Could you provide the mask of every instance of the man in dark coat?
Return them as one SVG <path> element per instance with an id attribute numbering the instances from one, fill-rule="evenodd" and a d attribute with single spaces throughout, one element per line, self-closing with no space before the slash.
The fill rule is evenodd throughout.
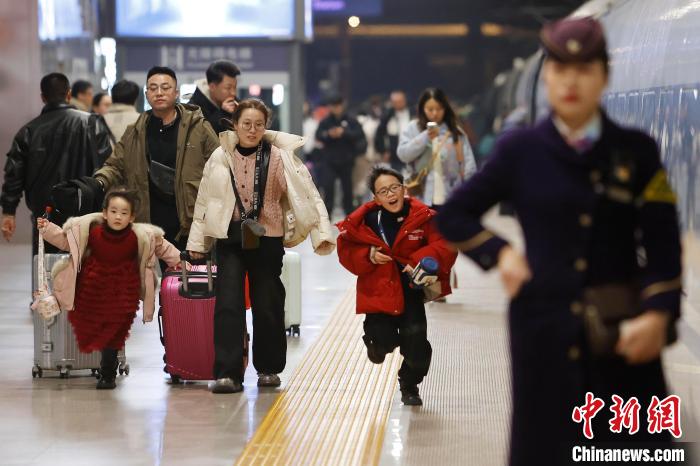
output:
<path id="1" fill-rule="evenodd" d="M 411 120 L 411 116 L 405 93 L 399 90 L 391 92 L 390 99 L 391 106 L 382 117 L 378 126 L 374 140 L 375 149 L 382 157 L 382 161 L 391 165 L 395 170 L 402 171 L 405 165 L 398 157 L 397 152 L 399 137 Z"/>
<path id="2" fill-rule="evenodd" d="M 205 118 L 209 122 L 216 133 L 231 129 L 225 121 L 231 119 L 236 106 L 237 78 L 240 74 L 240 70 L 233 62 L 226 60 L 219 60 L 212 63 L 206 71 L 206 78 L 196 81 L 197 88 L 188 103 L 199 106 Z"/>
<path id="3" fill-rule="evenodd" d="M 15 213 L 23 193 L 32 215 L 33 247 L 36 254 L 38 236 L 35 229 L 36 218 L 42 215 L 50 203 L 52 186 L 60 182 L 91 175 L 102 166 L 111 153 L 110 133 L 101 117 L 78 110 L 70 104 L 71 92 L 68 77 L 59 73 L 52 73 L 43 77 L 40 84 L 42 100 L 45 104 L 40 115 L 28 123 L 16 134 L 7 158 L 0 202 L 2 206 L 2 234 L 8 242 L 16 230 Z M 51 219 L 60 224 L 67 219 L 55 216 Z"/>
<path id="4" fill-rule="evenodd" d="M 587 391 L 605 404 L 592 420 L 593 441 L 670 442 L 671 434 L 665 429 L 659 434 L 646 419 L 653 395 L 663 400 L 667 393 L 660 357 L 663 346 L 673 340 L 675 322 L 679 317 L 681 270 L 679 233 L 674 194 L 670 188 L 654 141 L 644 133 L 619 127 L 608 119 L 598 105 L 608 77 L 606 45 L 601 25 L 591 18 L 558 21 L 543 28 L 542 40 L 547 56 L 542 70 L 553 114 L 532 128 L 514 130 L 497 142 L 494 152 L 482 170 L 454 192 L 437 217 L 442 234 L 485 270 L 497 266 L 511 300 L 509 317 L 513 394 L 510 465 L 568 464 L 574 446 L 587 440 L 583 411 L 573 408 L 585 406 Z M 479 222 L 482 215 L 496 203 L 511 201 L 522 227 L 527 248 L 524 257 Z M 628 403 L 634 396 L 641 406 L 638 418 L 639 431 L 613 433 L 609 425 L 615 394 Z"/>
<path id="5" fill-rule="evenodd" d="M 321 163 L 323 194 L 325 204 L 330 216 L 332 216 L 335 199 L 335 179 L 340 178 L 343 198 L 342 204 L 346 215 L 350 214 L 353 210 L 352 174 L 356 157 L 365 153 L 367 148 L 367 142 L 361 126 L 357 120 L 346 113 L 344 102 L 342 96 L 333 96 L 328 100 L 331 112 L 328 116 L 321 121 L 316 132 L 316 139 L 322 143 L 320 162 Z"/>

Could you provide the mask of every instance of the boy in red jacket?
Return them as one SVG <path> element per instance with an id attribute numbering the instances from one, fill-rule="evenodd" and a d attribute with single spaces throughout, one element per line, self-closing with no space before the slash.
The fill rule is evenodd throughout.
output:
<path id="1" fill-rule="evenodd" d="M 411 276 L 414 268 L 423 258 L 431 257 L 437 260 L 439 267 L 436 277 L 423 277 L 422 284 L 431 284 L 432 300 L 450 294 L 449 275 L 457 254 L 451 250 L 434 225 L 433 219 L 436 213 L 416 199 L 407 196 L 402 175 L 395 170 L 379 166 L 374 168 L 369 179 L 369 186 L 374 195 L 374 200 L 360 207 L 337 225 L 340 231 L 337 246 L 340 263 L 357 277 L 357 314 L 366 314 L 364 325 L 364 340 L 370 361 L 379 365 L 398 345 L 404 360 L 398 374 L 403 403 L 407 405 L 423 405 L 417 386 L 428 372 L 432 351 L 427 335 L 425 308 L 427 290 L 416 287 Z"/>

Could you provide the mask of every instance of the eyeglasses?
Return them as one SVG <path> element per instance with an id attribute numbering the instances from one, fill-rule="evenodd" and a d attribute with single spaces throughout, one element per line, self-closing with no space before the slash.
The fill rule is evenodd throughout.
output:
<path id="1" fill-rule="evenodd" d="M 384 197 L 388 196 L 389 192 L 393 193 L 397 193 L 398 192 L 403 188 L 402 184 L 401 184 L 396 183 L 389 186 L 390 187 L 382 188 L 375 193 L 379 196 Z"/>
<path id="2" fill-rule="evenodd" d="M 253 128 L 253 126 L 256 131 L 260 131 L 265 129 L 265 124 L 262 122 L 258 122 L 254 123 L 250 121 L 245 121 L 240 124 L 240 126 L 243 130 L 248 131 L 252 128 Z"/>
<path id="3" fill-rule="evenodd" d="M 166 93 L 172 90 L 173 86 L 169 84 L 155 85 L 156 84 L 152 85 L 149 85 L 147 88 L 148 91 L 152 93 L 156 93 L 159 89 L 164 93 Z"/>

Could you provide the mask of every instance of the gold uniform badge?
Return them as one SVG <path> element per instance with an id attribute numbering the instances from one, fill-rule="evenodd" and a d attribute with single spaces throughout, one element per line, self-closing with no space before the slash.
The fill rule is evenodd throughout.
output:
<path id="1" fill-rule="evenodd" d="M 669 183 L 665 170 L 659 169 L 655 174 L 647 185 L 643 192 L 642 199 L 643 197 L 644 202 L 655 202 L 676 204 L 677 200 L 675 193 Z"/>

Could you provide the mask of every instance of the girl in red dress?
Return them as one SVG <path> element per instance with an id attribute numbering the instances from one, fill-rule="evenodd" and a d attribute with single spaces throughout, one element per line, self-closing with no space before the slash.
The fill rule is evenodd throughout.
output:
<path id="1" fill-rule="evenodd" d="M 155 256 L 162 258 L 170 266 L 177 266 L 179 262 L 179 251 L 163 237 L 163 232 L 157 227 L 145 224 L 134 224 L 135 198 L 124 189 L 116 189 L 106 194 L 103 212 L 70 219 L 62 230 L 45 219 L 38 219 L 37 223 L 46 240 L 59 247 L 70 252 L 73 257 L 54 270 L 54 292 L 62 308 L 72 310 L 67 316 L 74 329 L 80 352 L 102 351 L 101 376 L 97 384 L 97 389 L 112 389 L 116 387 L 117 353 L 124 345 L 139 306 L 139 299 L 146 296 L 146 274 L 154 288 L 154 274 Z M 76 256 L 80 264 L 77 272 L 70 267 Z M 152 314 L 147 318 L 146 300 L 144 298 L 144 322 L 152 318 Z"/>

